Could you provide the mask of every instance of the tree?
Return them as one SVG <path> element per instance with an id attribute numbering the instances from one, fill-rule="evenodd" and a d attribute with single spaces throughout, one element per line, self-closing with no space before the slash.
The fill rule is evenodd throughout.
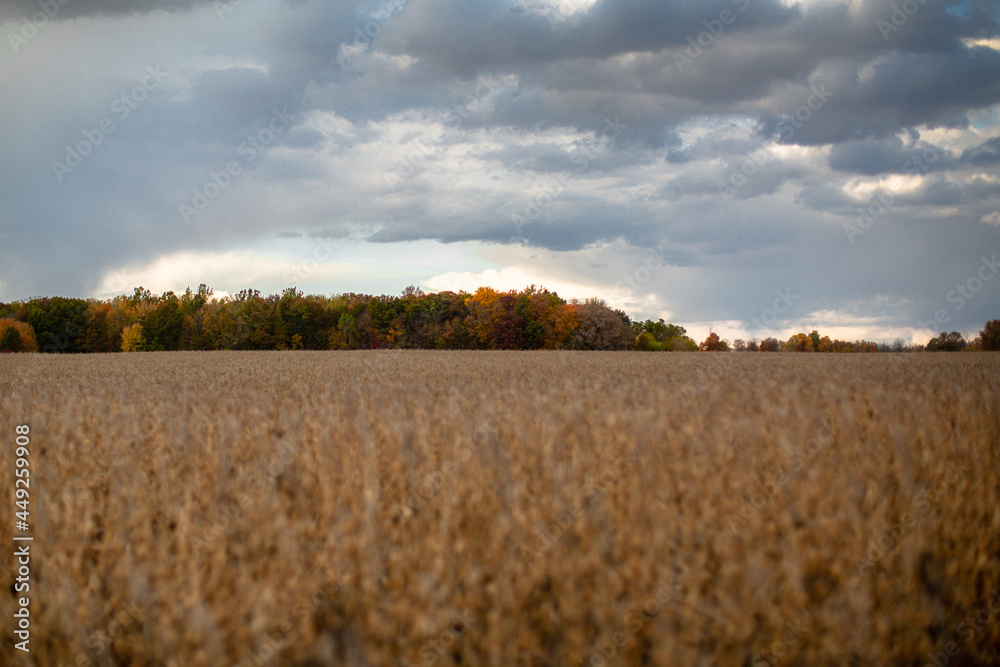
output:
<path id="1" fill-rule="evenodd" d="M 939 336 L 930 340 L 926 347 L 926 351 L 960 351 L 967 345 L 960 332 L 954 331 L 950 333 L 941 332 Z"/>
<path id="2" fill-rule="evenodd" d="M 418 298 L 425 296 L 425 294 L 420 288 L 413 285 L 408 285 L 402 292 L 402 298 L 411 298 L 415 297 Z"/>
<path id="3" fill-rule="evenodd" d="M 113 353 L 121 350 L 121 331 L 124 326 L 132 322 L 130 316 L 121 306 L 125 299 L 120 298 L 115 300 L 105 302 L 92 299 L 88 301 L 88 307 L 85 313 L 85 321 L 82 347 L 84 352 L 93 353 Z"/>
<path id="4" fill-rule="evenodd" d="M 28 301 L 26 322 L 31 325 L 37 337 L 38 346 L 42 352 L 59 353 L 74 353 L 83 351 L 81 332 L 85 330 L 88 302 L 82 299 L 69 299 L 61 297 L 49 297 Z"/>
<path id="5" fill-rule="evenodd" d="M 135 323 L 124 328 L 122 332 L 122 352 L 135 352 L 144 351 L 146 348 L 145 340 L 143 334 L 143 328 L 141 324 Z"/>
<path id="6" fill-rule="evenodd" d="M 663 344 L 656 341 L 653 335 L 647 332 L 643 332 L 637 336 L 635 344 L 636 350 L 643 351 L 660 351 L 664 349 Z"/>
<path id="7" fill-rule="evenodd" d="M 709 335 L 700 345 L 699 350 L 702 351 L 715 352 L 713 351 L 729 352 L 729 347 L 727 341 L 723 340 L 720 340 L 718 334 L 710 331 Z"/>
<path id="8" fill-rule="evenodd" d="M 579 325 L 570 336 L 570 345 L 573 349 L 590 350 L 626 350 L 633 347 L 635 339 L 627 319 L 621 311 L 612 310 L 601 300 L 592 298 L 581 304 L 575 304 Z"/>
<path id="9" fill-rule="evenodd" d="M 16 328 L 12 326 L 8 326 L 0 337 L 0 352 L 21 352 L 21 340 L 20 335 Z"/>
<path id="10" fill-rule="evenodd" d="M 781 346 L 783 351 L 802 352 L 811 352 L 815 351 L 812 337 L 804 333 L 799 333 L 792 336 Z M 817 340 L 818 342 L 818 333 Z"/>
<path id="11" fill-rule="evenodd" d="M 777 338 L 769 337 L 761 341 L 759 345 L 759 351 L 764 352 L 779 352 L 781 345 Z"/>
<path id="12" fill-rule="evenodd" d="M 338 331 L 337 342 L 345 349 L 358 349 L 359 341 L 359 332 L 357 320 L 351 313 L 345 312 L 339 319 L 337 331 Z"/>
<path id="13" fill-rule="evenodd" d="M 37 352 L 37 347 L 34 330 L 26 323 L 3 317 L 0 321 L 0 352 Z"/>
<path id="14" fill-rule="evenodd" d="M 162 350 L 173 351 L 179 348 L 184 318 L 180 301 L 172 291 L 168 291 L 157 299 L 158 303 L 149 311 L 143 319 L 143 332 L 149 350 Z"/>
<path id="15" fill-rule="evenodd" d="M 983 329 L 980 333 L 981 349 L 984 351 L 1000 351 L 1000 319 L 996 319 L 987 321 Z"/>
<path id="16" fill-rule="evenodd" d="M 648 320 L 644 322 L 631 322 L 631 328 L 636 338 L 635 344 L 637 349 L 656 351 L 694 351 L 698 349 L 698 345 L 691 338 L 686 335 L 686 329 L 679 325 L 665 323 L 662 318 L 655 322 Z"/>

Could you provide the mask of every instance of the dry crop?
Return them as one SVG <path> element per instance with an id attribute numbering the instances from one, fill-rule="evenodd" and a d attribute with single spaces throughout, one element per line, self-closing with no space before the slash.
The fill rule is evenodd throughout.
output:
<path id="1" fill-rule="evenodd" d="M 0 540 L 5 552 L 0 606 L 4 635 L 0 663 L 22 665 L 530 665 L 997 664 L 1000 626 L 1000 355 L 986 353 L 865 355 L 423 352 L 386 352 L 0 355 L 0 461 L 6 489 L 14 477 L 14 425 L 31 425 L 32 523 L 31 654 L 12 649 L 14 494 L 4 493 Z"/>

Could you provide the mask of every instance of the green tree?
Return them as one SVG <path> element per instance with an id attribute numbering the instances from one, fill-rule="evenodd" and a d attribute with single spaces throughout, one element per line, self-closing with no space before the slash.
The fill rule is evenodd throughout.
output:
<path id="1" fill-rule="evenodd" d="M 966 342 L 959 332 L 955 331 L 949 333 L 941 332 L 939 336 L 930 340 L 926 347 L 926 351 L 960 351 L 965 348 Z"/>
<path id="2" fill-rule="evenodd" d="M 27 321 L 35 331 L 38 346 L 41 352 L 62 353 L 74 353 L 83 351 L 83 333 L 85 329 L 88 304 L 84 299 L 69 299 L 61 297 L 49 297 L 28 301 Z"/>
<path id="3" fill-rule="evenodd" d="M 821 337 L 817 330 L 812 330 L 809 335 L 812 345 L 812 349 L 815 351 L 819 351 L 821 343 Z"/>
<path id="4" fill-rule="evenodd" d="M 663 344 L 656 341 L 655 337 L 650 332 L 642 332 L 637 336 L 635 344 L 636 350 L 643 351 L 660 351 L 664 349 Z"/>
<path id="5" fill-rule="evenodd" d="M 358 349 L 359 341 L 359 332 L 357 320 L 351 313 L 345 312 L 339 319 L 338 326 L 340 337 L 347 349 Z"/>
<path id="6" fill-rule="evenodd" d="M 647 320 L 643 322 L 631 322 L 631 328 L 636 337 L 636 349 L 642 349 L 654 351 L 693 351 L 698 349 L 697 343 L 686 335 L 686 329 L 682 326 L 669 323 L 665 323 L 663 319 L 657 321 Z"/>
<path id="7" fill-rule="evenodd" d="M 19 331 L 13 326 L 7 326 L 0 338 L 0 352 L 18 352 L 22 351 L 21 337 Z"/>
<path id="8" fill-rule="evenodd" d="M 180 301 L 171 290 L 159 297 L 158 302 L 143 319 L 143 330 L 149 350 L 166 350 L 171 351 L 179 349 L 180 340 L 182 332 L 184 317 Z"/>

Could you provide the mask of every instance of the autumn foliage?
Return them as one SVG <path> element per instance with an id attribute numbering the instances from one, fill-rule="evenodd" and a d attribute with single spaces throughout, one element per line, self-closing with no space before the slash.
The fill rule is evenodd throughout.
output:
<path id="1" fill-rule="evenodd" d="M 34 330 L 26 323 L 7 318 L 0 318 L 0 352 L 37 352 L 37 345 Z"/>
<path id="2" fill-rule="evenodd" d="M 133 293 L 106 300 L 47 297 L 0 305 L 0 317 L 18 330 L 0 341 L 0 351 L 83 352 L 229 350 L 477 349 L 482 350 L 636 350 L 652 352 L 721 351 L 752 352 L 897 352 L 921 349 L 899 340 L 892 343 L 834 340 L 818 332 L 798 333 L 783 342 L 773 338 L 729 341 L 712 332 L 699 346 L 682 326 L 660 320 L 633 321 L 627 314 L 597 299 L 568 301 L 543 288 L 531 286 L 519 291 L 502 292 L 487 286 L 472 293 L 449 291 L 427 294 L 411 286 L 399 296 L 357 294 L 307 295 L 293 287 L 268 297 L 251 288 L 217 300 L 205 284 L 179 295 L 169 292 L 157 295 L 139 286 Z M 927 343 L 927 351 L 984 350 L 1000 349 L 1000 319 L 988 322 L 978 339 L 966 342 L 958 332 L 944 333 Z"/>
<path id="3" fill-rule="evenodd" d="M 252 289 L 215 300 L 211 289 L 202 284 L 196 292 L 189 289 L 180 297 L 171 291 L 158 296 L 140 287 L 130 296 L 119 296 L 109 300 L 48 298 L 0 305 L 0 315 L 26 331 L 36 331 L 44 352 L 85 352 L 218 350 L 479 349 L 511 350 L 550 349 L 612 350 L 632 349 L 634 341 L 628 316 L 596 299 L 568 302 L 553 292 L 532 286 L 521 291 L 501 292 L 484 286 L 472 294 L 448 292 L 425 294 L 411 287 L 400 297 L 347 294 L 334 296 L 306 295 L 292 287 L 279 295 L 264 296 Z"/>

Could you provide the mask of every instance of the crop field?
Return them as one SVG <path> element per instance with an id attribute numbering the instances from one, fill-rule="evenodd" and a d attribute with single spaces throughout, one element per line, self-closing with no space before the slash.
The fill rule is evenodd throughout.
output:
<path id="1" fill-rule="evenodd" d="M 0 355 L 0 470 L 4 476 L 0 615 L 4 620 L 0 665 L 498 665 L 992 665 L 1000 652 L 1000 354 L 982 353 L 873 355 L 366 351 L 161 353 L 105 355 Z M 30 593 L 15 592 L 15 427 L 30 426 Z M 15 650 L 12 620 L 23 595 L 30 596 L 30 653 Z"/>

